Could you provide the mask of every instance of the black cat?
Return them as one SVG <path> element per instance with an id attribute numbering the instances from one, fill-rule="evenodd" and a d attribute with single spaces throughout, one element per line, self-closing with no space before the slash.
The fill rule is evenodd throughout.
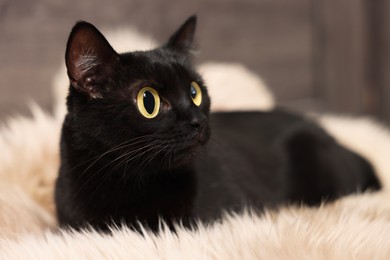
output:
<path id="1" fill-rule="evenodd" d="M 314 205 L 337 198 L 344 195 L 369 189 L 375 190 L 380 188 L 380 184 L 368 162 L 356 154 L 342 147 L 316 124 L 302 117 L 279 110 L 268 112 L 209 113 L 210 101 L 205 84 L 191 63 L 191 50 L 196 24 L 196 17 L 191 17 L 173 35 L 165 46 L 149 51 L 117 54 L 98 30 L 91 24 L 80 22 L 73 28 L 67 44 L 66 63 L 71 84 L 67 101 L 68 112 L 63 125 L 61 144 L 61 166 L 55 193 L 59 221 L 62 226 L 78 228 L 88 225 L 105 230 L 108 225 L 125 223 L 130 226 L 140 222 L 152 230 L 158 229 L 159 217 L 170 224 L 179 220 L 188 226 L 196 219 L 207 222 L 217 219 L 225 211 L 238 211 L 248 206 L 258 209 L 289 203 L 302 203 Z M 213 131 L 210 141 L 210 127 Z"/>

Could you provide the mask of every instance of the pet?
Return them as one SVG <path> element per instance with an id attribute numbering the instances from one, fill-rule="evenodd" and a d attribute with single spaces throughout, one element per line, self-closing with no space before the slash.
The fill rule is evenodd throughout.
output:
<path id="1" fill-rule="evenodd" d="M 301 203 L 314 206 L 354 192 L 380 189 L 380 184 L 370 163 L 360 156 L 340 145 L 314 122 L 302 116 L 279 109 L 267 112 L 238 112 L 210 113 L 210 98 L 204 81 L 192 64 L 196 17 L 192 16 L 175 32 L 163 46 L 149 51 L 139 51 L 117 54 L 102 34 L 93 25 L 86 22 L 78 22 L 74 27 L 68 40 L 65 58 L 70 84 L 67 100 L 67 114 L 63 124 L 61 140 L 61 164 L 55 192 L 58 219 L 61 226 L 78 229 L 90 226 L 99 230 L 108 230 L 110 226 L 123 224 L 136 228 L 138 224 L 158 232 L 162 220 L 172 228 L 179 222 L 188 227 L 194 227 L 197 221 L 210 223 L 220 218 L 223 212 L 236 212 L 249 208 L 256 210 L 293 203 Z"/>

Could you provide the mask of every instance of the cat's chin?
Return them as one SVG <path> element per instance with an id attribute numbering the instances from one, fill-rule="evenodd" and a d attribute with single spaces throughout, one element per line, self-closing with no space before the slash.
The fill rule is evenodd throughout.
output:
<path id="1" fill-rule="evenodd" d="M 197 132 L 195 133 L 193 137 L 189 140 L 187 140 L 187 144 L 174 151 L 173 155 L 174 155 L 168 163 L 170 163 L 170 169 L 175 168 L 184 166 L 184 165 L 192 163 L 197 156 L 199 156 L 199 154 L 203 146 L 208 142 L 210 135 L 210 131 L 208 127 L 207 127 L 202 130 L 203 131 Z"/>
<path id="2" fill-rule="evenodd" d="M 199 154 L 201 146 L 199 143 L 196 147 L 192 147 L 187 150 L 188 151 L 184 151 L 181 153 L 179 153 L 175 159 L 175 163 L 178 167 L 191 163 Z"/>
<path id="3" fill-rule="evenodd" d="M 198 141 L 191 144 L 179 150 L 174 152 L 171 157 L 164 161 L 163 166 L 164 168 L 169 169 L 173 169 L 181 167 L 192 163 L 197 156 L 199 156 L 200 151 L 205 143 L 202 143 Z"/>

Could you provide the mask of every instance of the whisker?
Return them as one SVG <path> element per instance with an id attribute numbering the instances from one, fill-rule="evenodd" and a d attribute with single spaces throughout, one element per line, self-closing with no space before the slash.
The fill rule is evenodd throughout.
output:
<path id="1" fill-rule="evenodd" d="M 143 165 L 141 169 L 141 173 L 147 165 L 150 164 L 151 161 L 160 153 L 165 149 L 164 145 L 163 147 L 153 153 L 151 153 L 148 157 L 143 160 L 142 165 Z"/>
<path id="2" fill-rule="evenodd" d="M 128 157 L 138 152 L 143 150 L 145 147 L 141 148 L 143 149 L 138 149 L 137 151 L 133 151 L 129 153 L 124 154 L 117 158 L 113 161 L 110 164 L 120 159 L 124 158 L 124 160 L 121 160 L 116 166 L 111 169 L 111 171 L 116 170 L 114 169 L 118 168 L 124 164 L 134 160 L 139 157 L 145 154 L 146 153 L 153 151 L 155 147 L 152 145 L 148 145 L 147 150 L 146 150 L 134 157 Z"/>
<path id="3" fill-rule="evenodd" d="M 145 153 L 149 151 L 154 149 L 154 142 L 153 142 L 144 146 L 131 151 L 118 157 L 114 160 L 110 162 L 100 169 L 99 171 L 95 172 L 89 176 L 87 180 L 83 183 L 75 194 L 74 196 L 77 196 L 78 194 L 92 179 L 109 166 L 119 160 L 123 158 L 126 158 L 126 156 L 131 155 L 138 152 L 144 150 L 142 149 L 146 149 L 146 150 L 131 159 L 132 160 L 141 156 Z M 104 174 L 103 174 L 102 178 L 106 175 L 110 173 L 114 169 L 111 169 L 108 173 Z M 85 170 L 83 173 L 86 172 Z"/>
<path id="4" fill-rule="evenodd" d="M 100 160 L 102 157 L 110 153 L 118 150 L 123 149 L 131 145 L 132 145 L 143 142 L 144 141 L 143 139 L 147 140 L 149 138 L 154 137 L 158 137 L 158 135 L 154 134 L 149 134 L 151 135 L 146 135 L 130 139 L 123 142 L 111 148 L 107 151 L 102 154 L 95 156 L 87 160 L 76 165 L 68 170 L 69 171 L 71 171 L 79 167 L 84 164 L 96 159 L 96 161 Z M 136 141 L 137 139 L 137 143 L 132 141 Z M 96 163 L 97 162 L 93 162 L 92 164 Z M 129 144 L 128 145 L 129 142 L 133 142 Z"/>
<path id="5" fill-rule="evenodd" d="M 82 174 L 90 169 L 96 162 L 109 153 L 122 149 L 126 148 L 132 145 L 138 144 L 143 142 L 146 141 L 152 137 L 155 137 L 155 134 L 151 134 L 153 135 L 146 135 L 134 138 L 121 143 L 121 144 L 118 145 L 105 152 L 99 156 L 95 157 L 96 159 L 93 163 L 86 168 Z M 135 140 L 137 140 L 137 142 L 132 142 Z M 140 139 L 142 140 L 139 140 Z M 129 143 L 130 142 L 132 143 Z"/>

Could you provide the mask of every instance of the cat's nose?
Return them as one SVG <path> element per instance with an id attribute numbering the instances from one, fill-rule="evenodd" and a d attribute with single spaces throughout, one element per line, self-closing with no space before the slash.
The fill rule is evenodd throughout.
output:
<path id="1" fill-rule="evenodd" d="M 205 125 L 206 117 L 202 115 L 203 116 L 195 116 L 190 119 L 189 124 L 191 126 L 197 129 L 203 128 L 204 123 Z"/>
<path id="2" fill-rule="evenodd" d="M 200 126 L 200 120 L 197 118 L 193 119 L 192 119 L 189 124 L 191 124 L 189 125 L 195 128 L 199 128 Z"/>

